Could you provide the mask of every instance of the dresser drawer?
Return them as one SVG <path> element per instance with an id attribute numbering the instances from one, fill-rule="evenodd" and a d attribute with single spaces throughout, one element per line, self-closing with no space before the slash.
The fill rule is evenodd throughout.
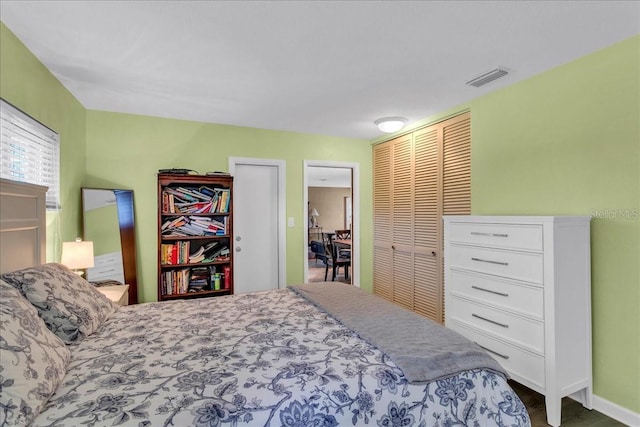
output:
<path id="1" fill-rule="evenodd" d="M 105 268 L 93 268 L 87 270 L 87 281 L 97 281 L 110 279 L 118 281 L 124 283 L 125 281 L 124 276 L 124 272 L 122 268 L 107 267 Z"/>
<path id="2" fill-rule="evenodd" d="M 107 254 L 101 255 L 94 257 L 94 267 L 87 269 L 87 280 L 92 281 L 96 281 L 110 279 L 116 280 L 124 283 L 124 271 L 121 252 L 114 252 Z"/>
<path id="3" fill-rule="evenodd" d="M 447 284 L 447 292 L 457 296 L 462 296 L 523 313 L 541 320 L 543 319 L 543 287 L 529 286 L 507 281 L 500 278 L 456 270 L 450 270 L 449 280 Z"/>
<path id="4" fill-rule="evenodd" d="M 506 370 L 519 381 L 523 380 L 536 386 L 540 389 L 544 389 L 545 385 L 545 361 L 544 357 L 527 351 L 508 344 L 500 340 L 487 335 L 476 330 L 463 323 L 453 321 L 447 324 L 448 328 L 455 330 L 482 347 Z"/>
<path id="5" fill-rule="evenodd" d="M 543 239 L 542 226 L 536 225 L 502 224 L 480 223 L 451 223 L 450 232 L 450 241 L 464 243 L 498 247 L 513 249 L 518 249 L 540 251 L 543 249 Z"/>
<path id="6" fill-rule="evenodd" d="M 520 345 L 531 348 L 534 351 L 544 353 L 544 328 L 542 323 L 499 310 L 493 308 L 470 300 L 456 297 L 451 297 L 447 315 L 453 320 L 472 325 L 478 329 L 484 330 Z"/>
<path id="7" fill-rule="evenodd" d="M 450 253 L 445 254 L 449 259 L 449 263 L 450 267 L 456 267 L 474 271 L 526 281 L 538 284 L 543 284 L 543 258 L 542 254 L 522 252 L 515 252 L 497 249 L 454 245 L 450 245 Z"/>
<path id="8" fill-rule="evenodd" d="M 122 252 L 114 252 L 106 254 L 97 256 L 94 257 L 94 266 L 96 267 L 112 265 L 122 265 Z"/>

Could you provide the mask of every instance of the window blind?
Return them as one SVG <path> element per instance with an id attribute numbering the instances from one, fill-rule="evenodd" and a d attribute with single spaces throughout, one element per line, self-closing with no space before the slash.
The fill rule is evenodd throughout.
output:
<path id="1" fill-rule="evenodd" d="M 48 187 L 46 198 L 46 207 L 50 210 L 56 210 L 60 208 L 59 195 L 59 134 L 53 131 L 5 101 L 0 99 L 0 125 L 1 129 L 0 148 L 0 177 L 11 180 L 40 185 Z"/>

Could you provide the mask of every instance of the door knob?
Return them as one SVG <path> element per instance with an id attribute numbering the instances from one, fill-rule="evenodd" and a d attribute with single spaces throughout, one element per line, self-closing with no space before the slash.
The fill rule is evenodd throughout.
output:
<path id="1" fill-rule="evenodd" d="M 235 240 L 237 241 L 241 241 L 241 237 L 240 236 L 236 236 Z"/>
<path id="2" fill-rule="evenodd" d="M 241 247 L 236 247 L 235 250 L 237 252 L 241 252 Z"/>

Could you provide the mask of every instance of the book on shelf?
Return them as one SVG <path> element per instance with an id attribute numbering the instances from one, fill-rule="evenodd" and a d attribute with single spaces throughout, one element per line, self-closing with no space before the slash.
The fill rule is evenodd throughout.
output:
<path id="1" fill-rule="evenodd" d="M 218 203 L 217 210 L 218 212 L 225 213 L 229 211 L 230 193 L 231 192 L 227 189 L 224 189 L 220 190 L 220 195 L 218 199 Z"/>
<path id="2" fill-rule="evenodd" d="M 177 256 L 174 250 L 175 248 L 173 244 L 161 244 L 161 263 L 165 265 L 177 264 Z"/>
<path id="3" fill-rule="evenodd" d="M 189 255 L 188 260 L 189 263 L 196 263 L 200 262 L 205 259 L 204 250 L 204 246 L 201 246 L 200 248 L 193 253 Z"/>
<path id="4" fill-rule="evenodd" d="M 228 212 L 229 198 L 229 190 L 204 186 L 197 187 L 164 187 L 162 194 L 162 206 L 163 212 L 174 213 L 224 213 Z"/>
<path id="5" fill-rule="evenodd" d="M 161 289 L 163 295 L 172 295 L 186 293 L 188 289 L 190 274 L 190 268 L 184 268 L 186 269 L 170 270 L 162 273 L 162 284 Z"/>
<path id="6" fill-rule="evenodd" d="M 177 187 L 176 190 L 182 193 L 190 196 L 196 199 L 197 200 L 204 201 L 208 201 L 212 198 L 211 197 L 203 193 L 197 189 L 192 187 L 188 188 L 184 187 Z"/>
<path id="7" fill-rule="evenodd" d="M 231 281 L 231 269 L 229 265 L 225 265 L 223 269 L 224 281 L 224 289 L 230 289 Z"/>
<path id="8" fill-rule="evenodd" d="M 225 235 L 227 230 L 227 221 L 225 216 L 222 222 L 213 217 L 183 216 L 178 217 L 178 218 L 166 220 L 161 226 L 162 234 L 166 236 L 202 236 Z"/>
<path id="9" fill-rule="evenodd" d="M 174 228 L 178 228 L 187 223 L 187 218 L 183 216 L 180 216 L 180 217 L 169 219 L 163 222 L 162 227 L 161 225 L 162 230 L 166 230 Z"/>
<path id="10" fill-rule="evenodd" d="M 202 186 L 198 188 L 200 192 L 207 195 L 212 198 L 218 194 L 216 193 L 220 190 L 213 189 L 205 186 Z"/>
<path id="11" fill-rule="evenodd" d="M 181 241 L 174 244 L 170 244 L 166 243 L 161 244 L 161 263 L 170 265 L 181 264 L 188 262 L 189 256 L 189 252 L 190 242 L 186 241 Z"/>
<path id="12" fill-rule="evenodd" d="M 210 283 L 211 272 L 209 267 L 192 267 L 190 273 L 189 280 L 188 291 L 193 292 L 205 290 L 211 290 Z"/>
<path id="13" fill-rule="evenodd" d="M 172 187 L 167 187 L 163 189 L 163 193 L 166 193 L 174 197 L 174 203 L 177 197 L 179 203 L 192 202 L 196 202 L 199 200 L 192 195 L 184 192 Z"/>
<path id="14" fill-rule="evenodd" d="M 173 243 L 165 243 L 161 244 L 161 265 L 167 265 L 192 264 L 213 262 L 220 261 L 226 261 L 229 257 L 229 249 L 226 243 L 219 240 L 215 240 L 199 246 L 194 252 L 189 252 L 192 245 L 189 241 L 180 241 Z"/>
<path id="15" fill-rule="evenodd" d="M 229 255 L 229 249 L 227 245 L 221 242 L 217 241 L 216 240 L 215 244 L 210 247 L 205 249 L 205 257 L 204 262 L 212 262 L 226 260 Z"/>

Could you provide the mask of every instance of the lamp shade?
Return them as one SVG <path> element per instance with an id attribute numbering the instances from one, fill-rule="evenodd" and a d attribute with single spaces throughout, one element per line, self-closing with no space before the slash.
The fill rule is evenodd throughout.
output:
<path id="1" fill-rule="evenodd" d="M 392 133 L 398 131 L 403 128 L 406 124 L 408 120 L 402 117 L 387 117 L 379 119 L 374 122 L 378 127 L 380 131 L 387 133 Z"/>
<path id="2" fill-rule="evenodd" d="M 94 265 L 94 260 L 93 241 L 82 241 L 79 239 L 73 242 L 63 242 L 61 261 L 62 264 L 73 270 L 78 270 L 93 267 Z"/>
<path id="3" fill-rule="evenodd" d="M 320 216 L 317 210 L 315 209 L 317 208 L 313 208 L 310 214 L 313 218 L 314 217 Z"/>

